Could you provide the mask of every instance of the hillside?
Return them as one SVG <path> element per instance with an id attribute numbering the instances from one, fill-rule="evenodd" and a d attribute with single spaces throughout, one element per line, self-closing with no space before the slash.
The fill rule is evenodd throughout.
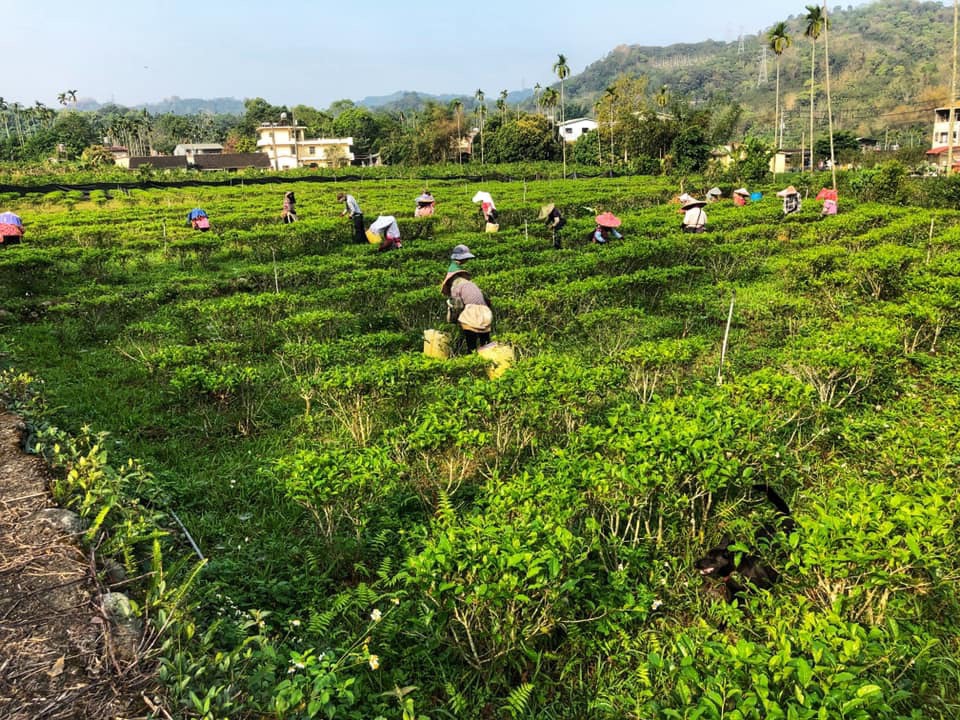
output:
<path id="1" fill-rule="evenodd" d="M 925 126 L 930 120 L 929 108 L 945 102 L 948 94 L 952 24 L 952 11 L 940 3 L 911 0 L 895 0 L 830 12 L 831 84 L 835 127 L 863 134 L 882 134 L 885 130 L 906 128 L 919 122 Z M 587 110 L 620 73 L 647 76 L 650 94 L 667 84 L 671 97 L 684 96 L 698 103 L 721 96 L 743 104 L 747 129 L 756 125 L 761 133 L 773 123 L 776 63 L 774 54 L 767 49 L 767 82 L 759 82 L 762 50 L 767 45 L 765 28 L 762 34 L 744 36 L 742 53 L 738 42 L 727 43 L 710 40 L 699 43 L 654 47 L 634 45 L 620 46 L 564 83 L 571 104 Z M 793 43 L 781 58 L 781 93 L 786 108 L 785 137 L 788 143 L 798 142 L 809 117 L 810 42 L 803 34 L 803 19 L 801 13 L 785 18 Z M 818 94 L 823 95 L 823 36 L 817 45 L 817 70 Z M 825 110 L 825 102 L 816 101 L 817 114 Z"/>

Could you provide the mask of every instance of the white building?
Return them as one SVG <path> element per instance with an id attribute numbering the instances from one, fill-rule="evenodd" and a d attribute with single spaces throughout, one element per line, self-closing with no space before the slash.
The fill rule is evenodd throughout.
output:
<path id="1" fill-rule="evenodd" d="M 339 167 L 350 164 L 356 159 L 352 150 L 353 138 L 324 138 L 306 139 L 304 127 L 298 126 L 263 123 L 258 129 L 259 138 L 256 144 L 259 150 L 267 154 L 274 169 L 282 170 L 300 167 Z"/>
<path id="2" fill-rule="evenodd" d="M 586 118 L 577 118 L 558 123 L 557 127 L 560 138 L 567 142 L 572 143 L 585 133 L 598 128 L 598 123 L 592 119 Z"/>
<path id="3" fill-rule="evenodd" d="M 942 171 L 946 169 L 950 145 L 953 145 L 953 161 L 955 169 L 960 159 L 960 143 L 958 143 L 958 134 L 960 134 L 960 107 L 954 108 L 954 125 L 952 143 L 948 140 L 950 133 L 950 107 L 935 108 L 935 116 L 931 141 L 931 149 L 926 152 L 929 161 L 936 165 L 938 169 Z"/>
<path id="4" fill-rule="evenodd" d="M 193 159 L 195 155 L 206 154 L 221 154 L 223 151 L 223 145 L 214 143 L 188 143 L 184 144 L 178 144 L 174 149 L 173 156 L 186 156 L 189 163 L 193 164 Z"/>

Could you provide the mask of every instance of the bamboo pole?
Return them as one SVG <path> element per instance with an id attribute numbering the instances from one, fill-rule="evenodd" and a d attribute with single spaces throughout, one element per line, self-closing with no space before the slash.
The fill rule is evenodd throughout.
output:
<path id="1" fill-rule="evenodd" d="M 728 342 L 729 333 L 732 322 L 732 317 L 734 308 L 735 296 L 735 290 L 731 292 L 731 298 L 727 321 L 722 345 L 720 362 L 719 364 L 717 378 L 717 385 L 721 385 L 723 381 L 722 371 L 725 359 Z"/>

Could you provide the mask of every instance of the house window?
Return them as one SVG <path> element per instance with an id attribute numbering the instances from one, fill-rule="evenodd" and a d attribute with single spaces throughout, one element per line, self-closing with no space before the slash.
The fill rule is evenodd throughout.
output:
<path id="1" fill-rule="evenodd" d="M 569 134 L 573 134 L 573 128 L 568 127 L 564 129 L 565 133 Z"/>
<path id="2" fill-rule="evenodd" d="M 314 155 L 316 154 L 316 150 L 315 146 L 310 146 L 308 150 L 308 154 L 310 155 Z"/>

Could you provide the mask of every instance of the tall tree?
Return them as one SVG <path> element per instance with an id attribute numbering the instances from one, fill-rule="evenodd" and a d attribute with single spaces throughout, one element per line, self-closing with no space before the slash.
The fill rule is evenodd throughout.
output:
<path id="1" fill-rule="evenodd" d="M 806 23 L 804 35 L 811 39 L 811 68 L 810 91 L 810 132 L 809 145 L 811 149 L 810 154 L 810 171 L 814 171 L 814 111 L 815 89 L 815 50 L 816 42 L 828 21 L 821 7 L 817 5 L 806 5 L 807 14 L 804 19 Z"/>
<path id="2" fill-rule="evenodd" d="M 570 75 L 570 69 L 567 60 L 563 54 L 558 54 L 558 58 L 552 67 L 553 72 L 557 75 L 560 81 L 560 104 L 561 122 L 565 121 L 564 104 L 564 79 Z"/>
<path id="3" fill-rule="evenodd" d="M 10 131 L 7 116 L 8 104 L 4 98 L 0 96 L 0 115 L 3 119 L 4 126 L 6 137 L 8 140 L 10 136 Z"/>
<path id="4" fill-rule="evenodd" d="M 543 92 L 541 98 L 541 103 L 543 107 L 554 111 L 559 102 L 559 94 L 557 90 L 548 86 Z M 551 120 L 554 125 L 556 124 L 556 120 L 555 113 L 551 113 Z"/>
<path id="5" fill-rule="evenodd" d="M 535 102 L 538 114 L 542 113 L 541 112 L 541 106 L 540 95 L 542 88 L 539 82 L 535 84 L 534 89 Z"/>
<path id="6" fill-rule="evenodd" d="M 68 94 L 65 92 L 60 92 L 57 96 L 58 103 L 65 107 L 66 107 L 68 101 L 67 98 Z"/>
<path id="7" fill-rule="evenodd" d="M 459 99 L 456 99 L 450 102 L 450 107 L 453 111 L 455 115 L 457 124 L 457 156 L 458 162 L 462 167 L 462 136 L 461 127 L 463 106 L 463 102 Z"/>
<path id="8" fill-rule="evenodd" d="M 824 45 L 825 71 L 827 102 L 828 128 L 830 143 L 830 156 L 832 183 L 833 190 L 837 191 L 836 170 L 836 161 L 835 157 L 831 99 L 830 80 L 829 49 L 829 19 L 827 13 L 827 9 L 826 0 L 824 0 L 823 6 L 824 30 Z"/>
<path id="9" fill-rule="evenodd" d="M 776 57 L 776 93 L 774 127 L 774 138 L 778 150 L 783 147 L 783 123 L 780 108 L 780 63 L 782 53 L 792 45 L 792 39 L 788 32 L 787 23 L 780 21 L 768 32 L 768 42 Z"/>
<path id="10" fill-rule="evenodd" d="M 75 90 L 69 90 L 65 92 L 69 97 L 70 101 L 74 104 L 75 109 L 78 101 L 77 94 L 78 91 L 74 89 Z"/>
<path id="11" fill-rule="evenodd" d="M 501 117 L 501 123 L 505 122 L 506 118 L 505 119 L 507 105 L 506 101 L 508 94 L 508 90 L 501 90 L 496 104 Z"/>
<path id="12" fill-rule="evenodd" d="M 481 164 L 484 164 L 484 137 L 483 133 L 484 127 L 484 112 L 485 108 L 484 101 L 485 95 L 482 89 L 478 88 L 474 96 L 478 103 L 477 110 L 479 117 L 479 126 L 481 150 Z"/>

